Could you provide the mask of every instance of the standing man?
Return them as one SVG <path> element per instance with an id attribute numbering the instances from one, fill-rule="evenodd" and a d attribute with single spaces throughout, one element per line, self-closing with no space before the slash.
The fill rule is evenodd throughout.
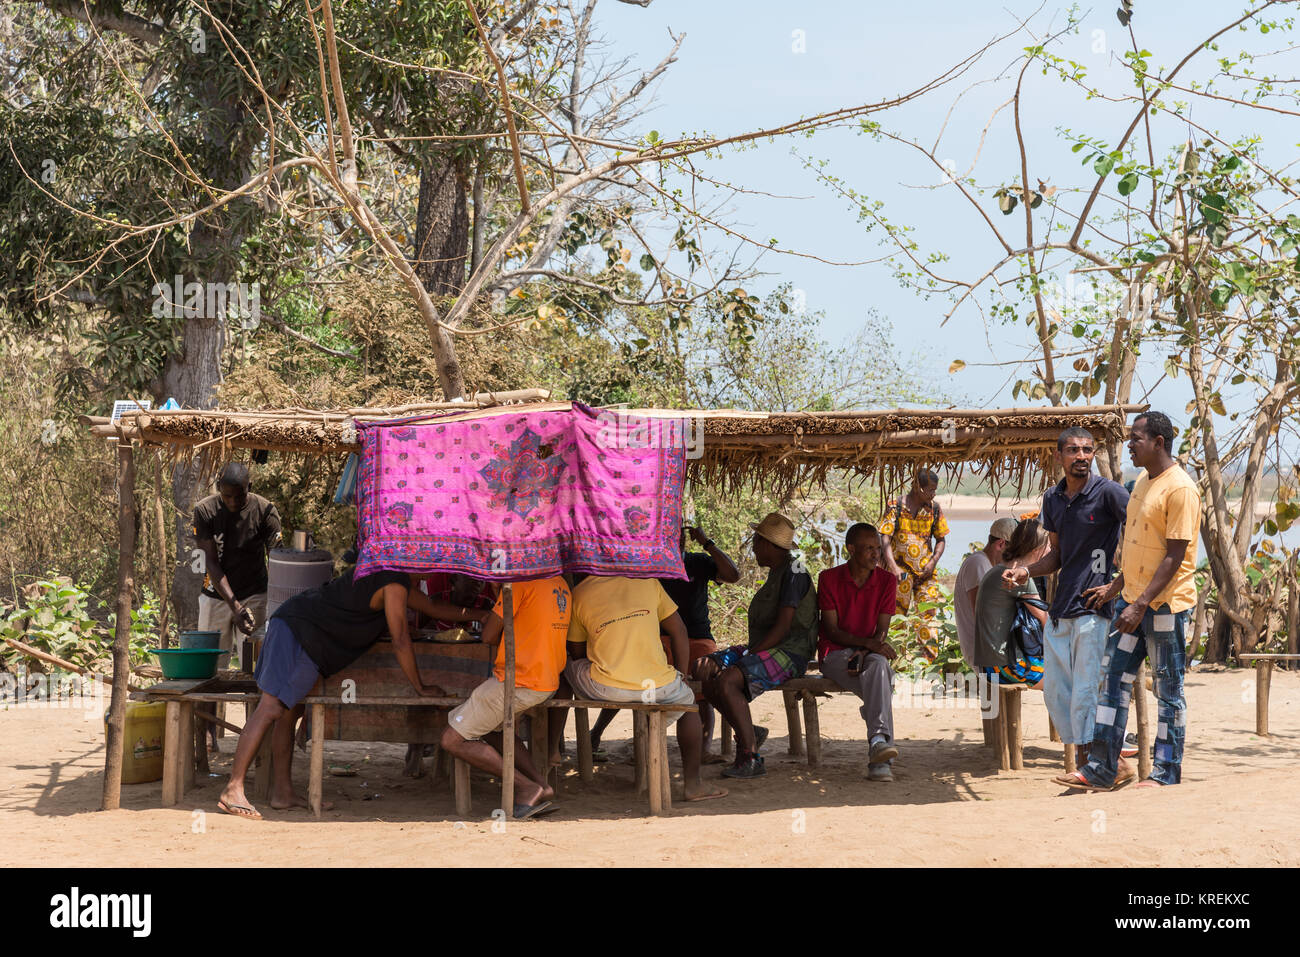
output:
<path id="1" fill-rule="evenodd" d="M 1173 427 L 1167 416 L 1156 411 L 1137 415 L 1130 428 L 1129 449 L 1134 464 L 1142 469 L 1129 498 L 1119 576 L 1111 583 L 1088 589 L 1084 596 L 1088 607 L 1103 605 L 1118 596 L 1113 630 L 1109 635 L 1102 663 L 1103 678 L 1089 763 L 1078 771 L 1055 779 L 1060 784 L 1090 790 L 1111 790 L 1136 776 L 1122 756 L 1125 723 L 1139 665 L 1149 656 L 1158 706 L 1158 723 L 1152 776 L 1138 787 L 1173 785 L 1180 783 L 1186 719 L 1183 679 L 1185 667 L 1184 631 L 1189 613 L 1197 601 L 1194 573 L 1200 517 L 1200 495 L 1195 483 L 1172 458 Z"/>
<path id="2" fill-rule="evenodd" d="M 1077 760 L 1082 767 L 1093 739 L 1101 665 L 1113 609 L 1106 602 L 1091 608 L 1085 601 L 1085 594 L 1109 582 L 1114 570 L 1114 559 L 1130 496 L 1121 484 L 1092 473 L 1095 446 L 1092 434 L 1082 427 L 1072 427 L 1059 434 L 1056 459 L 1065 477 L 1044 495 L 1041 515 L 1043 528 L 1050 534 L 1047 555 L 1028 566 L 1013 559 L 1001 577 L 1008 588 L 1023 586 L 1029 578 L 1060 571 L 1044 637 L 1044 698 L 1051 720 L 1064 742 L 1078 746 Z"/>
<path id="3" fill-rule="evenodd" d="M 192 529 L 199 549 L 203 552 L 205 577 L 199 598 L 198 629 L 220 631 L 220 646 L 224 653 L 219 660 L 219 668 L 227 668 L 236 630 L 245 635 L 252 634 L 265 620 L 268 581 L 266 552 L 280 540 L 281 522 L 275 506 L 263 497 L 251 492 L 248 468 L 241 463 L 230 463 L 221 471 L 217 484 L 217 493 L 201 500 L 194 509 Z"/>
<path id="4" fill-rule="evenodd" d="M 892 781 L 891 761 L 899 754 L 893 740 L 892 697 L 894 671 L 889 663 L 897 654 L 887 640 L 889 624 L 896 605 L 897 578 L 880 567 L 880 533 L 870 524 L 858 523 L 849 528 L 845 542 L 848 562 L 820 573 L 816 589 L 820 614 L 818 652 L 822 673 L 863 700 L 860 714 L 867 725 L 869 748 L 868 780 L 885 782 Z"/>
<path id="5" fill-rule="evenodd" d="M 973 667 L 976 636 L 975 606 L 980 582 L 986 573 L 996 564 L 1001 562 L 1003 552 L 1016 527 L 1016 520 L 1009 518 L 1001 518 L 992 523 L 985 547 L 970 554 L 963 562 L 956 577 L 954 592 L 954 604 L 958 637 L 964 660 Z"/>
<path id="6" fill-rule="evenodd" d="M 938 474 L 930 470 L 921 468 L 916 474 L 912 487 L 904 497 L 890 502 L 879 525 L 879 531 L 883 539 L 883 557 L 886 570 L 899 580 L 897 591 L 897 614 L 906 614 L 914 601 L 930 603 L 934 607 L 943 602 L 943 594 L 933 577 L 939 560 L 943 553 L 949 527 L 935 499 L 937 492 Z M 927 623 L 931 645 L 936 641 L 937 626 Z M 937 616 L 937 606 L 923 612 L 928 623 Z M 932 660 L 937 650 L 926 646 L 926 653 Z"/>

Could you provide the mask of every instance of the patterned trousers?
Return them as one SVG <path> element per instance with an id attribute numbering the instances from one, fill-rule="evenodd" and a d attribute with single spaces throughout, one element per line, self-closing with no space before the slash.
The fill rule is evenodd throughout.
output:
<path id="1" fill-rule="evenodd" d="M 1112 629 L 1101 662 L 1102 674 L 1090 760 L 1080 771 L 1093 785 L 1110 786 L 1116 776 L 1138 667 L 1145 658 L 1150 657 L 1154 691 L 1159 706 L 1152 780 L 1163 785 L 1178 784 L 1180 780 L 1187 710 L 1183 690 L 1185 663 L 1184 631 L 1189 612 L 1172 613 L 1168 604 L 1148 609 L 1136 634 L 1123 635 Z M 1127 605 L 1121 598 L 1115 605 L 1116 617 Z"/>

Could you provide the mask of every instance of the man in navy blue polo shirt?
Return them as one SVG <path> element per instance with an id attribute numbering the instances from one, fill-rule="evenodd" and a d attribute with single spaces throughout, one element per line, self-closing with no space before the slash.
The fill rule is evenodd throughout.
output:
<path id="1" fill-rule="evenodd" d="M 1064 430 L 1058 438 L 1057 460 L 1065 477 L 1044 495 L 1041 517 L 1043 526 L 1049 533 L 1049 552 L 1028 568 L 1013 561 L 1002 575 L 1009 588 L 1023 584 L 1028 578 L 1060 571 L 1044 637 L 1044 695 L 1049 714 L 1064 743 L 1076 744 L 1081 766 L 1093 737 L 1103 654 L 1112 614 L 1110 605 L 1086 608 L 1082 596 L 1087 589 L 1108 583 L 1113 576 L 1115 554 L 1125 520 L 1129 494 L 1121 484 L 1092 473 L 1095 448 L 1092 434 L 1079 426 Z"/>

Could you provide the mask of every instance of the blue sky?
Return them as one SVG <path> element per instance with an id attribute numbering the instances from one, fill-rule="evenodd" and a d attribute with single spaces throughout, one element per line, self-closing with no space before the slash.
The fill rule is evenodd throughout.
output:
<path id="1" fill-rule="evenodd" d="M 678 60 L 656 86 L 655 107 L 636 124 L 638 133 L 656 129 L 664 138 L 704 131 L 717 135 L 769 127 L 807 114 L 889 98 L 925 82 L 1039 8 L 1039 3 L 932 0 L 923 3 L 847 2 L 790 3 L 657 0 L 647 9 L 606 0 L 596 15 L 612 56 L 631 56 L 639 68 L 651 68 L 671 46 L 668 30 L 687 33 Z M 886 204 L 886 216 L 914 227 L 923 248 L 938 248 L 951 256 L 946 273 L 972 279 L 995 261 L 997 248 L 987 227 L 951 186 L 931 190 L 943 176 L 922 155 L 897 144 L 878 143 L 849 129 L 769 142 L 699 163 L 708 175 L 754 189 L 805 199 L 740 196 L 729 206 L 731 221 L 762 242 L 775 236 L 783 246 L 842 262 L 878 258 L 884 251 L 847 203 L 815 178 L 792 151 L 830 162 L 829 171 Z M 939 295 L 927 301 L 899 286 L 885 265 L 839 267 L 771 253 L 762 259 L 758 292 L 785 281 L 802 291 L 809 309 L 825 311 L 823 334 L 833 342 L 855 333 L 872 306 L 891 320 L 901 352 L 924 352 L 924 373 L 955 398 L 979 406 L 1011 405 L 1011 369 L 977 366 L 1027 356 L 1033 346 L 1026 327 L 985 326 L 975 309 L 964 309 L 941 328 L 948 301 Z M 1093 185 L 1057 127 L 1075 127 L 1115 143 L 1132 117 L 1132 107 L 1085 101 L 1082 92 L 1032 69 L 1026 80 L 1021 118 L 1030 158 L 1030 177 L 1064 188 Z M 1152 52 L 1152 69 L 1167 68 L 1244 8 L 1236 3 L 1190 0 L 1172 6 L 1137 0 L 1134 24 L 1139 42 Z M 1082 27 L 1055 51 L 1088 65 L 1090 79 L 1115 91 L 1129 89 L 1128 71 L 1116 59 L 1130 40 L 1115 18 L 1116 1 L 1081 8 Z M 993 50 L 964 79 L 925 99 L 876 117 L 891 129 L 932 144 L 954 97 L 972 81 L 994 76 L 1011 64 L 1028 41 L 1016 37 Z M 981 130 L 993 108 L 1011 94 L 1005 82 L 971 89 L 949 121 L 939 152 L 963 173 L 975 159 Z M 1214 129 L 1259 132 L 1278 163 L 1295 159 L 1297 131 L 1293 118 L 1221 109 L 1199 101 L 1194 119 Z M 990 129 L 974 173 L 980 183 L 1010 183 L 1020 168 L 1008 107 Z M 1149 401 L 1183 425 L 1189 386 L 1183 378 L 1154 388 Z M 1024 244 L 1022 213 L 1002 218 L 989 196 L 985 207 L 1016 249 Z M 1282 41 L 1253 32 L 1229 34 L 1223 51 L 1280 46 Z M 1143 356 L 1134 395 L 1139 397 L 1159 379 L 1164 356 Z M 1039 33 L 1064 24 L 1066 5 L 1048 1 L 1033 21 Z M 1175 147 L 1188 132 L 1170 117 L 1158 119 L 1157 140 Z M 959 357 L 970 365 L 950 378 L 948 364 Z M 1230 410 L 1247 407 L 1243 396 L 1226 396 Z"/>

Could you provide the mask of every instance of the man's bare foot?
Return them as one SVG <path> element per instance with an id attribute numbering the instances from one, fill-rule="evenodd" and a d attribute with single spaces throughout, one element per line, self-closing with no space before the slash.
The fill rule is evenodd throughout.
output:
<path id="1" fill-rule="evenodd" d="M 558 767 L 564 765 L 566 755 L 558 752 L 553 754 L 548 758 L 548 762 L 551 767 Z"/>
<path id="2" fill-rule="evenodd" d="M 517 777 L 515 798 L 516 804 L 535 805 L 547 801 L 554 797 L 554 790 L 548 786 L 540 786 L 533 782 Z"/>
<path id="3" fill-rule="evenodd" d="M 720 787 L 697 780 L 696 782 L 687 782 L 684 787 L 685 801 L 702 801 L 721 798 L 728 795 L 728 790 Z"/>

